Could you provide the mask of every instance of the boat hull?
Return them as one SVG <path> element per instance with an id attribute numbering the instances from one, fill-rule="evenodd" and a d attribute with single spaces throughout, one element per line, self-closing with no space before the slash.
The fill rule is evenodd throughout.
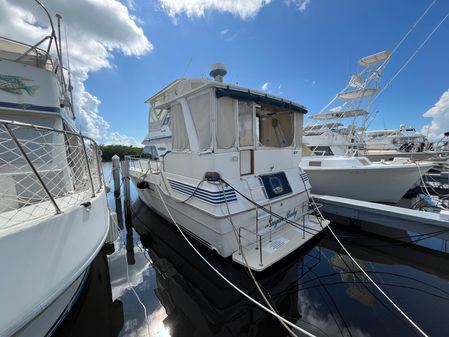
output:
<path id="1" fill-rule="evenodd" d="M 213 214 L 193 205 L 181 202 L 160 190 L 158 185 L 150 182 L 149 188 L 138 189 L 139 198 L 149 207 L 172 224 L 174 219 L 182 230 L 210 249 L 214 250 L 220 255 L 225 258 L 232 255 L 234 261 L 247 266 L 256 271 L 261 271 L 267 268 L 304 244 L 327 226 L 328 222 L 324 220 L 320 221 L 313 215 L 305 215 L 300 205 L 308 204 L 308 196 L 306 192 L 298 193 L 279 200 L 270 202 L 272 212 L 287 218 L 299 224 L 305 223 L 305 231 L 303 226 L 292 226 L 283 221 L 274 218 L 270 219 L 269 215 L 260 210 L 257 222 L 255 207 L 250 205 L 246 210 L 227 216 L 227 207 L 222 204 L 220 214 Z M 240 241 L 246 261 L 239 252 L 239 245 L 238 236 Z M 137 177 L 131 176 L 134 182 L 138 181 Z M 260 238 L 255 234 L 259 232 Z M 263 249 L 259 250 L 260 245 Z"/>
<path id="2" fill-rule="evenodd" d="M 108 233 L 110 221 L 105 192 L 103 191 L 90 200 L 90 206 L 79 206 L 66 209 L 63 213 L 35 220 L 0 231 L 0 264 L 2 268 L 2 276 L 0 280 L 0 336 L 8 336 L 14 334 L 20 336 L 35 336 L 47 334 L 52 328 L 73 300 L 84 279 L 84 275 L 90 264 L 101 248 Z"/>
<path id="3" fill-rule="evenodd" d="M 406 165 L 383 165 L 379 164 L 366 168 L 361 167 L 351 168 L 304 168 L 309 177 L 312 187 L 312 193 L 323 195 L 329 195 L 365 201 L 388 203 L 397 203 L 404 195 L 408 190 L 416 186 L 420 180 L 420 172 L 417 166 L 412 164 Z M 420 168 L 422 175 L 431 168 L 432 164 L 421 164 Z"/>

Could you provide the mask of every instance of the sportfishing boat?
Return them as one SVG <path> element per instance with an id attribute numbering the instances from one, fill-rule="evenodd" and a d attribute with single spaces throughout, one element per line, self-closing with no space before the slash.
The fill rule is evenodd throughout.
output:
<path id="1" fill-rule="evenodd" d="M 357 109 L 339 112 L 335 111 L 313 115 L 308 119 L 317 120 L 317 124 L 304 127 L 304 144 L 313 154 L 321 156 L 333 156 L 356 155 L 364 149 L 364 145 L 362 140 L 357 131 L 355 121 L 357 117 L 363 117 L 368 116 L 368 111 L 361 109 Z M 351 119 L 352 121 L 348 126 L 341 122 L 346 119 Z M 322 123 L 326 120 L 333 122 Z"/>
<path id="2" fill-rule="evenodd" d="M 358 63 L 362 70 L 352 75 L 346 87 L 333 98 L 320 113 L 308 117 L 316 124 L 309 125 L 304 128 L 304 143 L 315 155 L 333 156 L 363 156 L 372 161 L 391 160 L 395 158 L 408 158 L 416 160 L 447 160 L 449 156 L 446 136 L 437 143 L 432 143 L 424 135 L 417 133 L 415 129 L 402 125 L 396 130 L 365 130 L 370 120 L 376 115 L 369 112 L 372 105 L 380 91 L 380 75 L 391 58 L 391 53 L 386 50 L 381 52 L 361 58 Z M 340 102 L 331 109 L 335 102 Z"/>
<path id="3" fill-rule="evenodd" d="M 447 148 L 447 142 L 446 135 L 439 141 L 434 143 L 428 140 L 426 136 L 416 131 L 415 128 L 401 124 L 399 129 L 381 130 L 371 130 L 363 132 L 365 147 L 365 155 L 372 160 L 390 160 L 393 158 L 409 158 L 417 160 L 445 160 L 449 159 L 449 152 Z"/>
<path id="4" fill-rule="evenodd" d="M 139 196 L 150 208 L 223 257 L 231 256 L 237 262 L 257 271 L 265 269 L 301 246 L 327 226 L 328 222 L 315 214 L 317 210 L 309 196 L 310 184 L 306 174 L 298 166 L 301 156 L 301 146 L 305 108 L 301 105 L 285 99 L 223 82 L 223 77 L 227 72 L 223 64 L 214 64 L 209 75 L 215 80 L 201 79 L 177 79 L 148 100 L 151 106 L 149 114 L 149 134 L 146 139 L 150 156 L 149 160 L 130 157 L 130 177 L 137 186 Z M 157 146 L 168 150 L 159 156 Z M 169 125 L 170 134 L 161 130 Z"/>
<path id="5" fill-rule="evenodd" d="M 321 195 L 329 195 L 365 201 L 377 202 L 395 204 L 410 190 L 421 184 L 421 177 L 431 169 L 434 164 L 430 162 L 413 162 L 406 160 L 395 160 L 391 161 L 371 162 L 367 157 L 323 156 L 303 156 L 300 165 L 307 174 L 310 180 L 312 187 L 312 192 Z"/>
<path id="6" fill-rule="evenodd" d="M 317 114 L 308 117 L 312 120 L 317 123 L 305 127 L 304 142 L 311 151 L 318 155 L 354 155 L 363 154 L 364 149 L 363 134 L 367 121 L 370 116 L 369 109 L 373 101 L 380 90 L 380 79 L 382 71 L 391 58 L 391 53 L 386 50 L 359 59 L 358 63 L 362 70 L 352 75 L 347 85 Z M 339 103 L 335 106 L 331 108 L 335 102 Z"/>
<path id="7" fill-rule="evenodd" d="M 337 196 L 366 201 L 389 203 L 397 203 L 405 193 L 420 183 L 421 177 L 432 167 L 432 163 L 415 163 L 405 160 L 396 160 L 392 162 L 371 162 L 367 153 L 367 145 L 364 140 L 366 122 L 370 115 L 368 110 L 380 88 L 379 81 L 381 73 L 391 56 L 390 52 L 384 51 L 361 58 L 358 62 L 363 70 L 353 75 L 346 87 L 328 104 L 327 108 L 337 101 L 344 102 L 328 111 L 313 115 L 308 118 L 317 122 L 305 127 L 304 145 L 311 151 L 310 156 L 304 156 L 300 165 L 307 173 L 311 181 L 313 193 Z"/>
<path id="8" fill-rule="evenodd" d="M 33 46 L 0 37 L 0 269 L 0 336 L 48 336 L 54 331 L 77 298 L 88 273 L 90 264 L 101 248 L 107 237 L 111 216 L 107 205 L 105 189 L 102 178 L 100 152 L 96 142 L 75 131 L 70 79 L 62 63 L 61 42 L 55 31 L 50 15 L 40 2 L 36 1 L 45 11 L 50 21 L 51 34 Z M 53 50 L 58 57 L 50 56 Z"/>

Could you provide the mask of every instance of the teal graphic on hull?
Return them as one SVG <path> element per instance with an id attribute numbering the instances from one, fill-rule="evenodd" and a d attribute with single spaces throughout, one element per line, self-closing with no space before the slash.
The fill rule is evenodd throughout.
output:
<path id="1" fill-rule="evenodd" d="M 4 75 L 0 73 L 0 89 L 7 92 L 18 95 L 22 95 L 24 90 L 31 96 L 33 96 L 39 87 L 38 85 L 29 86 L 25 82 L 29 81 L 33 81 L 33 80 L 18 76 Z"/>

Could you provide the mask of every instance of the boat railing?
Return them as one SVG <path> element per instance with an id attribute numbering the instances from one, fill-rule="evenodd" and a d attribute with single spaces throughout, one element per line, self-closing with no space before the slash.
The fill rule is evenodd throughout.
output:
<path id="1" fill-rule="evenodd" d="M 103 187 L 100 151 L 95 141 L 90 138 L 74 132 L 12 121 L 0 120 L 0 230 L 43 217 L 61 213 L 73 207 L 85 206 L 90 207 L 89 200 L 98 194 Z"/>
<path id="2" fill-rule="evenodd" d="M 3 37 L 0 37 L 0 59 L 11 61 L 27 65 L 45 69 L 49 71 L 56 71 L 58 67 L 58 62 L 55 58 L 51 56 L 49 52 L 38 47 L 45 43 L 49 43 L 52 38 L 51 36 L 46 36 L 34 45 L 30 45 Z"/>
<path id="3" fill-rule="evenodd" d="M 125 155 L 125 160 L 129 162 L 129 167 L 131 170 L 145 172 L 148 174 L 153 173 L 159 173 L 160 171 L 160 166 L 161 164 L 159 160 L 155 160 L 148 157 L 149 156 L 141 155 Z"/>
<path id="4" fill-rule="evenodd" d="M 255 209 L 256 214 L 255 221 L 255 228 L 254 230 L 243 227 L 238 227 L 238 233 L 239 255 L 245 254 L 244 250 L 249 249 L 254 249 L 259 251 L 259 265 L 263 266 L 264 247 L 272 243 L 272 235 L 282 227 L 275 229 L 272 228 L 272 217 L 269 218 L 269 227 L 261 230 L 259 222 L 259 212 L 264 212 L 270 215 L 262 208 L 257 206 Z M 293 221 L 286 221 L 285 226 L 295 226 L 304 239 L 308 230 L 307 221 L 310 215 L 314 215 L 318 216 L 319 210 L 323 205 L 306 201 L 301 204 L 301 222 Z"/>

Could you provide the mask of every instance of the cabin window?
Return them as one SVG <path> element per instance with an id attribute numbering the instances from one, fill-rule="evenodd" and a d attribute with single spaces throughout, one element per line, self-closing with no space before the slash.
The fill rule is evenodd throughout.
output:
<path id="1" fill-rule="evenodd" d="M 258 131 L 258 140 L 260 146 L 275 147 L 285 147 L 293 145 L 294 133 L 294 115 L 291 111 L 268 105 L 262 105 L 257 107 L 256 112 Z"/>
<path id="2" fill-rule="evenodd" d="M 199 149 L 203 151 L 207 150 L 211 148 L 212 138 L 210 124 L 210 119 L 211 103 L 210 92 L 208 92 L 188 98 L 188 103 L 190 111 L 195 127 L 198 138 Z"/>
<path id="3" fill-rule="evenodd" d="M 239 116 L 238 114 L 239 128 L 239 143 L 241 147 L 249 146 L 253 146 L 253 103 L 244 101 L 238 101 L 238 110 Z"/>
<path id="4" fill-rule="evenodd" d="M 230 149 L 234 147 L 236 138 L 235 133 L 235 102 L 232 98 L 226 97 L 222 97 L 217 99 L 217 108 L 216 131 L 216 141 L 218 149 Z"/>
<path id="5" fill-rule="evenodd" d="M 334 155 L 334 154 L 329 146 L 308 146 L 308 147 L 315 155 L 322 156 L 330 156 Z"/>
<path id="6" fill-rule="evenodd" d="M 181 104 L 177 103 L 171 106 L 170 113 L 170 126 L 172 133 L 172 146 L 173 150 L 183 151 L 185 150 L 189 150 L 190 146 L 183 113 L 182 109 Z"/>
<path id="7" fill-rule="evenodd" d="M 155 108 L 152 107 L 150 111 L 149 118 L 149 129 L 152 130 L 158 130 L 161 128 L 165 121 L 168 114 L 168 110 L 167 109 L 163 109 Z"/>
<path id="8" fill-rule="evenodd" d="M 291 193 L 292 191 L 291 187 L 287 178 L 284 171 L 283 172 L 275 173 L 267 175 L 263 175 L 259 176 L 264 186 L 267 193 L 268 198 L 271 199 L 287 194 Z"/>
<path id="9" fill-rule="evenodd" d="M 145 146 L 143 150 L 143 152 L 144 156 L 142 157 L 147 157 L 151 159 L 157 160 L 159 156 L 155 146 Z"/>

